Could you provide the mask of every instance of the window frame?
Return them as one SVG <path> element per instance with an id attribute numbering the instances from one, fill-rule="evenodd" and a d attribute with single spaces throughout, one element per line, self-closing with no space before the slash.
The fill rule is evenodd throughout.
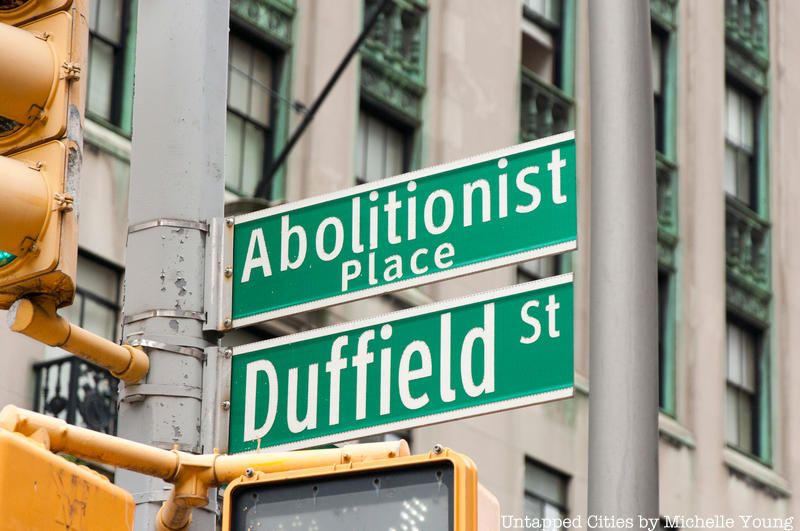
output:
<path id="1" fill-rule="evenodd" d="M 80 284 L 76 282 L 76 296 L 81 295 L 80 306 L 78 313 L 78 322 L 72 323 L 85 329 L 85 318 L 86 306 L 85 301 L 88 300 L 114 312 L 115 317 L 113 327 L 115 331 L 114 337 L 105 338 L 114 341 L 118 340 L 121 331 L 120 326 L 121 325 L 120 316 L 122 309 L 121 295 L 124 276 L 124 269 L 118 265 L 96 254 L 79 247 L 78 256 L 78 268 L 82 258 L 110 271 L 116 277 L 114 298 L 115 296 L 116 301 L 108 299 L 101 295 L 87 289 Z"/>
<path id="2" fill-rule="evenodd" d="M 249 192 L 240 188 L 235 188 L 229 185 L 227 173 L 225 177 L 225 190 L 239 197 L 256 197 L 260 184 L 265 178 L 274 160 L 276 152 L 276 139 L 279 135 L 277 122 L 280 118 L 279 103 L 282 83 L 287 52 L 276 46 L 266 39 L 250 29 L 243 23 L 238 22 L 232 16 L 230 25 L 229 40 L 229 49 L 231 39 L 235 37 L 254 49 L 268 56 L 272 63 L 270 93 L 268 104 L 268 127 L 250 118 L 240 111 L 231 107 L 226 95 L 226 148 L 227 146 L 227 117 L 230 112 L 242 121 L 243 130 L 249 124 L 264 132 L 264 146 L 262 166 L 259 178 L 256 184 L 256 189 Z M 274 199 L 274 181 L 279 177 L 276 173 L 266 187 L 268 200 Z M 239 154 L 240 162 L 244 160 L 245 144 L 243 140 Z M 228 88 L 230 85 L 229 66 L 226 72 Z M 240 167 L 240 173 L 236 179 L 241 186 L 242 176 Z"/>
<path id="3" fill-rule="evenodd" d="M 740 99 L 746 98 L 752 106 L 752 130 L 753 140 L 752 152 L 749 156 L 750 160 L 749 169 L 749 199 L 746 201 L 739 196 L 738 189 L 739 177 L 738 173 L 734 176 L 737 189 L 736 193 L 732 194 L 725 190 L 726 196 L 745 206 L 755 213 L 762 214 L 766 191 L 762 184 L 764 180 L 764 174 L 762 170 L 762 161 L 764 144 L 762 122 L 764 116 L 765 96 L 749 88 L 745 84 L 738 82 L 735 78 L 728 76 L 725 83 L 725 112 L 726 120 L 725 124 L 724 143 L 726 150 L 729 146 L 738 154 L 746 151 L 743 147 L 732 142 L 728 137 L 727 110 L 727 96 L 728 90 L 735 91 Z M 727 181 L 727 175 L 723 176 Z"/>
<path id="4" fill-rule="evenodd" d="M 98 113 L 91 110 L 90 105 L 91 95 L 89 82 L 86 87 L 86 116 L 96 122 L 130 137 L 130 116 L 128 111 L 133 106 L 124 100 L 132 97 L 132 77 L 133 62 L 130 48 L 135 46 L 135 32 L 131 31 L 134 25 L 137 0 L 121 0 L 120 39 L 117 45 L 100 34 L 90 30 L 87 54 L 87 65 L 92 65 L 92 44 L 95 38 L 113 49 L 110 117 L 107 118 Z M 102 0 L 90 0 L 89 8 L 93 2 L 101 3 Z M 92 76 L 90 70 L 86 76 Z"/>
<path id="5" fill-rule="evenodd" d="M 671 417 L 676 418 L 676 382 L 675 338 L 676 318 L 675 313 L 676 279 L 675 272 L 663 267 L 658 267 L 658 352 L 659 374 L 658 380 L 659 386 L 659 411 Z"/>
<path id="6" fill-rule="evenodd" d="M 558 11 L 558 23 L 554 22 L 530 8 L 522 1 L 522 11 L 524 19 L 537 26 L 552 37 L 553 46 L 551 51 L 553 60 L 552 85 L 571 96 L 571 91 L 566 90 L 566 80 L 564 75 L 565 65 L 568 61 L 565 55 L 568 17 L 570 10 L 568 5 L 572 0 L 550 0 L 559 4 Z M 521 39 L 534 38 L 523 30 Z"/>
<path id="7" fill-rule="evenodd" d="M 369 182 L 374 182 L 394 175 L 388 175 L 372 181 L 358 176 L 358 172 L 355 166 L 358 159 L 358 151 L 361 147 L 358 136 L 361 125 L 361 119 L 362 113 L 368 115 L 371 119 L 379 121 L 389 128 L 393 129 L 400 134 L 403 143 L 402 150 L 402 161 L 400 175 L 415 169 L 415 164 L 417 148 L 417 128 L 413 125 L 397 118 L 390 112 L 367 100 L 362 99 L 358 112 L 356 127 L 356 139 L 355 146 L 357 151 L 354 155 L 354 184 L 363 184 Z"/>
<path id="8" fill-rule="evenodd" d="M 759 461 L 768 466 L 771 464 L 771 428 L 770 417 L 771 413 L 769 359 L 768 353 L 769 329 L 761 327 L 729 312 L 726 321 L 725 378 L 725 392 L 726 426 L 725 444 L 728 448 Z M 752 335 L 754 345 L 753 376 L 754 386 L 751 404 L 752 409 L 750 432 L 752 450 L 748 450 L 739 445 L 728 440 L 727 433 L 727 427 L 728 388 L 732 387 L 736 393 L 745 393 L 750 394 L 749 390 L 729 379 L 728 359 L 729 353 L 728 347 L 727 330 L 730 324 Z M 739 411 L 737 402 L 737 441 L 739 430 Z"/>
<path id="9" fill-rule="evenodd" d="M 558 477 L 563 483 L 565 499 L 563 504 L 557 501 L 548 498 L 531 490 L 526 482 L 524 485 L 523 492 L 523 502 L 529 498 L 548 504 L 560 510 L 565 517 L 569 517 L 569 491 L 571 480 L 571 476 L 549 465 L 530 456 L 525 455 L 525 473 L 529 466 L 536 467 L 541 469 L 548 473 Z"/>

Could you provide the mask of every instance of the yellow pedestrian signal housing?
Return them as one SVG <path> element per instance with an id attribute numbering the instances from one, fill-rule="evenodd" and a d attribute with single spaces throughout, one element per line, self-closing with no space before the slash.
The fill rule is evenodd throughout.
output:
<path id="1" fill-rule="evenodd" d="M 32 294 L 53 296 L 58 306 L 70 305 L 74 296 L 77 253 L 77 224 L 73 204 L 81 165 L 83 114 L 85 103 L 85 86 L 82 69 L 86 63 L 89 31 L 86 16 L 86 0 L 18 0 L 0 5 L 0 97 L 0 309 L 7 309 L 16 299 Z"/>
<path id="2" fill-rule="evenodd" d="M 77 465 L 47 450 L 38 442 L 21 434 L 0 429 L 0 529 L 35 529 L 39 530 L 62 529 L 99 529 L 112 531 L 132 529 L 135 509 L 134 500 L 128 492 L 110 483 L 106 477 L 86 467 Z"/>
<path id="3" fill-rule="evenodd" d="M 242 531 L 254 529 L 386 529 L 428 531 L 475 531 L 477 527 L 477 469 L 469 457 L 451 450 L 440 448 L 435 452 L 428 454 L 367 461 L 336 466 L 268 474 L 253 472 L 232 481 L 224 492 L 222 531 Z"/>

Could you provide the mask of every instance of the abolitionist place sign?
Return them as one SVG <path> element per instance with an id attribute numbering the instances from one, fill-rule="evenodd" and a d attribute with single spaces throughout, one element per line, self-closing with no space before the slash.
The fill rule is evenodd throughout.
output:
<path id="1" fill-rule="evenodd" d="M 568 132 L 503 150 L 350 188 L 340 192 L 239 216 L 234 219 L 231 265 L 230 314 L 234 328 L 275 318 L 576 249 L 577 224 L 576 167 L 574 132 Z"/>
<path id="2" fill-rule="evenodd" d="M 566 274 L 469 297 L 418 307 L 363 321 L 319 329 L 234 348 L 231 370 L 231 397 L 228 452 L 235 453 L 263 449 L 297 449 L 483 414 L 573 396 L 573 293 L 572 274 Z"/>

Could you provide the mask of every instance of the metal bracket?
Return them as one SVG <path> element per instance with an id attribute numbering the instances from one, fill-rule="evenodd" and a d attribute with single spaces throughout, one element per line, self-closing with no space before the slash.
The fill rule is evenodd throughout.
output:
<path id="1" fill-rule="evenodd" d="M 192 319 L 205 322 L 206 318 L 203 312 L 184 310 L 162 309 L 156 309 L 143 312 L 136 314 L 125 316 L 123 323 L 125 325 L 138 321 L 154 317 L 179 318 Z"/>
<path id="2" fill-rule="evenodd" d="M 202 231 L 203 232 L 208 232 L 209 228 L 208 223 L 190 220 L 182 220 L 171 218 L 160 218 L 148 221 L 147 221 L 132 225 L 128 229 L 128 234 L 134 233 L 140 231 L 158 227 L 171 227 Z"/>
<path id="3" fill-rule="evenodd" d="M 205 363 L 206 359 L 206 355 L 203 349 L 192 347 L 171 345 L 156 341 L 145 339 L 133 339 L 128 342 L 131 346 L 156 349 L 195 358 Z"/>
<path id="4" fill-rule="evenodd" d="M 61 211 L 68 212 L 72 211 L 74 207 L 74 198 L 71 194 L 67 193 L 54 193 L 54 200 L 57 204 L 57 205 L 55 210 Z"/>
<path id="5" fill-rule="evenodd" d="M 231 329 L 232 272 L 232 263 L 225 263 L 232 260 L 234 220 L 231 216 L 227 218 L 215 218 L 210 221 L 209 228 L 209 234 L 206 240 L 206 261 L 204 306 L 207 313 L 207 319 L 203 329 L 207 330 L 226 331 Z M 231 272 L 226 274 L 226 270 Z"/>
<path id="6" fill-rule="evenodd" d="M 224 408 L 223 403 L 230 400 L 231 366 L 231 348 L 210 347 L 206 350 L 209 362 L 204 367 L 203 381 L 208 383 L 203 388 L 203 395 L 201 419 L 201 440 L 204 452 L 209 453 L 215 448 L 223 453 L 227 452 L 230 410 Z"/>
<path id="7" fill-rule="evenodd" d="M 143 400 L 145 396 L 169 396 L 183 398 L 190 398 L 198 400 L 202 400 L 202 389 L 195 387 L 160 384 L 148 384 L 143 384 L 128 385 L 121 388 L 119 398 L 120 402 L 138 402 Z"/>
<path id="8" fill-rule="evenodd" d="M 80 63 L 65 62 L 61 65 L 64 72 L 61 77 L 62 79 L 71 80 L 78 80 L 81 76 L 81 72 L 82 68 Z"/>

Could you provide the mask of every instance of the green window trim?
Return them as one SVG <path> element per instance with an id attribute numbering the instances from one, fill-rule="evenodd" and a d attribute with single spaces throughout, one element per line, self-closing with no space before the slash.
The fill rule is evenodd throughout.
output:
<path id="1" fill-rule="evenodd" d="M 423 101 L 426 89 L 427 26 L 428 22 L 427 3 L 420 0 L 394 0 L 391 6 L 378 16 L 378 20 L 360 48 L 360 79 L 361 97 L 370 104 L 381 108 L 401 121 L 417 126 L 421 124 L 423 115 Z M 363 17 L 367 16 L 380 3 L 376 0 L 366 0 L 363 4 Z"/>
<path id="2" fill-rule="evenodd" d="M 677 254 L 679 239 L 678 174 L 677 155 L 677 43 L 678 20 L 677 11 L 678 0 L 650 0 L 651 29 L 660 43 L 661 77 L 661 115 L 659 136 L 661 140 L 661 150 L 656 152 L 657 219 L 658 223 L 657 240 L 659 283 L 659 403 L 661 412 L 676 419 L 676 380 L 677 286 L 679 276 Z"/>
<path id="3" fill-rule="evenodd" d="M 133 103 L 134 80 L 136 45 L 136 29 L 138 26 L 138 0 L 131 0 L 128 26 L 130 29 L 127 38 L 125 54 L 125 67 L 123 71 L 122 94 L 122 98 L 120 111 L 121 131 L 130 138 L 132 131 Z"/>
<path id="4" fill-rule="evenodd" d="M 556 54 L 555 61 L 554 82 L 550 83 L 522 64 L 519 71 L 518 94 L 520 109 L 518 137 L 520 142 L 525 142 L 571 130 L 575 128 L 575 100 L 576 28 L 576 0 L 553 0 L 559 4 L 556 12 L 560 17 L 558 22 L 545 18 L 531 9 L 523 3 L 519 15 L 554 35 L 559 40 L 553 48 Z M 556 273 L 571 272 L 573 265 L 573 252 L 562 255 L 556 262 Z"/>
<path id="5" fill-rule="evenodd" d="M 394 0 L 391 6 L 383 12 L 360 48 L 359 73 L 360 103 L 357 109 L 357 122 L 364 111 L 391 124 L 395 124 L 404 133 L 405 141 L 404 167 L 408 172 L 422 167 L 422 129 L 424 125 L 426 82 L 428 9 L 425 0 Z M 379 0 L 365 0 L 361 3 L 363 20 L 380 4 Z"/>
<path id="6" fill-rule="evenodd" d="M 736 197 L 726 194 L 726 297 L 728 314 L 735 320 L 746 323 L 760 334 L 757 408 L 756 433 L 757 450 L 752 454 L 745 454 L 767 466 L 772 466 L 771 392 L 772 341 L 771 268 L 771 241 L 769 213 L 769 65 L 769 2 L 765 0 L 725 0 L 725 50 L 726 86 L 742 92 L 755 101 L 754 136 L 755 154 L 753 183 L 755 198 L 749 205 Z"/>
<path id="7" fill-rule="evenodd" d="M 293 33 L 294 17 L 296 10 L 294 0 L 230 0 L 230 16 L 251 26 L 261 37 L 270 41 L 276 46 L 285 50 L 293 45 Z"/>
<path id="8" fill-rule="evenodd" d="M 115 119 L 119 123 L 114 123 L 89 109 L 88 100 L 86 107 L 86 117 L 108 129 L 120 135 L 130 139 L 132 134 L 133 87 L 134 82 L 136 41 L 136 35 L 138 7 L 138 0 L 128 0 L 122 3 L 126 11 L 122 15 L 124 23 L 121 29 L 124 33 L 122 37 L 122 54 L 118 59 L 122 64 L 119 68 L 119 78 L 115 83 L 117 87 L 111 96 L 114 100 L 111 105 L 117 109 Z"/>
<path id="9" fill-rule="evenodd" d="M 230 4 L 231 24 L 254 38 L 267 44 L 278 52 L 274 54 L 276 87 L 272 103 L 274 107 L 271 118 L 271 136 L 267 154 L 273 156 L 281 151 L 287 142 L 291 105 L 291 89 L 292 67 L 294 60 L 294 52 L 293 39 L 296 32 L 296 6 L 294 0 L 231 0 Z M 287 166 L 285 164 L 273 175 L 269 197 L 270 203 L 279 203 L 285 199 Z"/>

